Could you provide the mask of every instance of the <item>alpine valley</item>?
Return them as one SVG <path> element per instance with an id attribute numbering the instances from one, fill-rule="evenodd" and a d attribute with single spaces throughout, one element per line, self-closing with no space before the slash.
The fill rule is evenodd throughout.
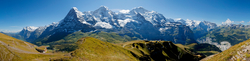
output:
<path id="1" fill-rule="evenodd" d="M 166 60 L 174 61 L 178 61 L 189 60 L 194 61 L 205 60 L 214 60 L 208 58 L 216 58 L 221 56 L 222 54 L 230 52 L 233 56 L 222 57 L 224 59 L 217 59 L 220 60 L 236 60 L 237 56 L 236 52 L 231 52 L 232 48 L 236 48 L 238 46 L 242 46 L 242 44 L 248 45 L 246 40 L 250 38 L 250 25 L 234 24 L 228 24 L 218 25 L 214 23 L 208 21 L 186 20 L 180 18 L 178 19 L 165 18 L 163 15 L 155 11 L 150 11 L 142 7 L 133 8 L 127 12 L 114 12 L 105 6 L 102 6 L 97 9 L 93 11 L 89 11 L 83 12 L 79 11 L 76 7 L 71 8 L 68 13 L 63 19 L 58 22 L 54 22 L 51 24 L 39 27 L 29 26 L 23 28 L 21 32 L 15 33 L 7 33 L 1 32 L 0 43 L 0 60 L 6 61 L 11 60 L 20 60 L 27 61 L 25 60 L 38 61 L 40 60 L 45 61 L 51 60 L 52 61 L 62 61 L 66 60 L 77 61 L 119 61 L 123 60 L 128 61 L 136 61 L 134 60 L 143 61 L 168 61 Z M 240 59 L 249 59 L 247 54 L 247 56 Z M 25 50 L 27 46 L 32 51 Z M 218 54 L 214 57 L 207 57 L 213 55 L 214 56 L 214 54 Z M 27 56 L 22 54 L 24 54 L 28 54 L 31 56 Z M 233 47 L 229 49 L 232 45 Z M 1 51 L 6 51 L 6 53 Z M 42 53 L 38 53 L 41 51 Z"/>

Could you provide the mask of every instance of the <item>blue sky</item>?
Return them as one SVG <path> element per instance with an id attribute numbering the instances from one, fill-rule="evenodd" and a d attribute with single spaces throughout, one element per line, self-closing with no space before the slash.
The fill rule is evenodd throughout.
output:
<path id="1" fill-rule="evenodd" d="M 112 10 L 123 9 L 127 9 L 131 10 L 135 7 L 137 7 L 141 6 L 148 10 L 152 11 L 152 10 L 162 14 L 167 18 L 171 18 L 175 19 L 178 18 L 194 20 L 202 21 L 204 20 L 212 22 L 219 24 L 226 21 L 228 18 L 236 24 L 241 21 L 245 21 L 242 24 L 248 25 L 250 20 L 250 1 L 246 0 L 192 0 L 104 0 L 106 1 L 100 0 L 10 0 L 0 0 L 0 31 L 11 32 L 16 32 L 22 30 L 23 27 L 30 26 L 44 26 L 52 23 L 53 22 L 58 22 L 64 18 L 68 12 L 72 7 L 77 7 L 80 11 L 84 12 L 85 11 L 93 11 L 97 9 L 101 6 L 106 6 L 110 9 Z"/>

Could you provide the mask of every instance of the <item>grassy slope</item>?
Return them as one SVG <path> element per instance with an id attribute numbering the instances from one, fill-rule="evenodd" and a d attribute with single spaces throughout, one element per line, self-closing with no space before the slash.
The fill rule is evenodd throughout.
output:
<path id="1" fill-rule="evenodd" d="M 4 34 L 0 33 L 0 37 L 1 35 L 0 40 L 0 41 L 12 47 L 20 49 L 26 51 L 33 52 L 37 52 L 34 48 L 35 46 L 36 48 L 36 46 L 28 42 L 25 42 L 12 37 L 8 36 Z"/>
<path id="2" fill-rule="evenodd" d="M 73 51 L 76 47 L 77 46 L 73 43 L 77 42 L 77 40 L 83 37 L 91 37 L 101 40 L 105 42 L 116 43 L 121 43 L 132 40 L 137 39 L 136 37 L 130 37 L 126 35 L 122 36 L 121 36 L 116 33 L 99 32 L 88 32 L 84 33 L 80 31 L 79 31 L 68 35 L 62 39 L 60 40 L 48 43 L 44 43 L 49 45 L 52 46 L 48 48 L 52 49 L 56 49 L 58 51 L 69 51 L 67 52 Z"/>
<path id="3" fill-rule="evenodd" d="M 43 43 L 43 45 L 50 44 L 54 44 L 52 45 L 59 44 L 65 44 L 74 43 L 79 39 L 83 37 L 93 37 L 100 40 L 107 42 L 114 43 L 120 43 L 136 39 L 139 39 L 135 37 L 134 38 L 132 37 L 126 36 L 128 35 L 120 36 L 119 34 L 111 32 L 112 33 L 102 32 L 103 31 L 99 32 L 89 32 L 83 33 L 85 32 L 77 31 L 79 32 L 75 32 L 66 36 L 59 40 L 54 41 L 46 43 L 39 41 L 41 42 L 35 42 L 38 43 Z"/>
<path id="4" fill-rule="evenodd" d="M 42 54 L 38 53 L 35 49 L 36 46 L 30 43 L 19 40 L 9 36 L 5 35 L 1 33 L 0 34 L 0 43 L 1 41 L 0 46 L 0 60 L 7 61 L 28 61 L 43 60 L 48 60 L 46 61 L 50 60 L 48 59 L 54 56 L 58 56 L 54 54 L 53 55 L 51 54 Z"/>
<path id="5" fill-rule="evenodd" d="M 250 42 L 250 40 L 247 40 L 245 41 L 235 45 L 224 51 L 220 53 L 215 55 L 212 57 L 208 59 L 205 60 L 208 61 L 227 61 L 231 59 L 229 58 L 231 58 L 235 55 L 237 55 L 237 51 L 238 51 L 242 50 L 243 46 L 242 48 L 243 44 L 245 46 L 249 46 Z M 238 58 L 240 59 L 236 59 L 238 60 L 242 60 L 244 58 Z"/>
<path id="6" fill-rule="evenodd" d="M 186 60 L 197 61 L 202 58 L 201 57 L 197 55 L 194 55 L 176 46 L 171 42 L 165 41 L 160 42 L 152 41 L 144 41 L 140 40 L 127 42 L 118 44 L 112 44 L 108 42 L 104 42 L 100 40 L 91 37 L 87 37 L 79 39 L 77 43 L 78 47 L 76 50 L 69 53 L 68 57 L 63 57 L 55 59 L 52 60 L 70 60 L 74 61 L 76 60 L 83 61 L 81 60 L 100 61 L 122 61 L 126 60 L 131 61 L 143 60 L 150 61 L 160 61 L 164 60 L 164 61 L 168 60 L 172 61 L 181 60 L 179 61 Z"/>
<path id="7" fill-rule="evenodd" d="M 79 39 L 75 45 L 77 45 L 77 49 L 69 53 L 65 54 L 61 53 L 62 54 L 56 53 L 48 53 L 42 54 L 35 51 L 35 47 L 31 48 L 26 48 L 29 47 L 27 44 L 34 45 L 17 39 L 16 39 L 3 34 L 0 34 L 0 38 L 1 42 L 3 42 L 7 44 L 5 45 L 1 43 L 0 46 L 0 59 L 6 61 L 10 60 L 15 61 L 34 61 L 41 60 L 45 61 L 52 60 L 65 60 L 80 61 L 84 60 L 99 61 L 120 61 L 127 60 L 129 61 L 146 60 L 192 60 L 192 61 L 201 59 L 201 57 L 194 55 L 190 53 L 186 50 L 184 50 L 176 46 L 171 42 L 163 41 L 159 42 L 153 41 L 134 41 L 118 44 L 113 44 L 96 39 L 92 37 L 87 37 Z M 16 51 L 9 48 L 9 46 L 11 46 L 17 49 L 20 49 L 20 51 Z M 20 52 L 21 50 L 26 52 Z M 15 43 L 13 45 L 12 41 L 13 42 Z"/>
<path id="8" fill-rule="evenodd" d="M 161 42 L 153 41 L 144 41 L 140 40 L 142 41 L 135 41 L 127 42 L 122 44 L 118 44 L 120 45 L 127 49 L 132 51 L 137 55 L 139 55 L 137 56 L 135 56 L 141 60 L 146 60 L 153 61 L 151 60 L 160 61 L 164 61 L 168 60 L 173 61 L 180 60 L 180 61 L 184 60 L 188 60 L 195 61 L 200 59 L 201 57 L 192 54 L 186 50 L 184 50 L 177 46 L 171 42 L 167 41 L 159 41 Z"/>
<path id="9" fill-rule="evenodd" d="M 198 44 L 192 47 L 197 53 L 201 53 L 204 54 L 208 56 L 215 54 L 222 52 L 221 51 L 219 48 L 214 45 L 206 44 Z"/>
<path id="10" fill-rule="evenodd" d="M 100 61 L 108 61 L 106 60 L 111 61 L 109 60 L 117 61 L 121 61 L 125 60 L 132 61 L 137 60 L 131 53 L 131 51 L 125 49 L 120 46 L 115 45 L 107 42 L 104 42 L 100 40 L 90 37 L 85 37 L 87 38 L 82 38 L 78 40 L 77 45 L 78 43 L 78 49 L 77 49 L 70 54 L 74 57 L 73 60 L 73 61 L 76 60 L 83 60 Z"/>
<path id="11" fill-rule="evenodd" d="M 215 54 L 222 52 L 221 51 L 219 48 L 214 45 L 206 44 L 207 43 L 203 44 L 191 43 L 193 44 L 185 45 L 186 46 L 179 44 L 175 44 L 178 46 L 182 48 L 183 49 L 187 49 L 185 50 L 191 51 L 197 53 L 201 53 L 206 55 L 207 56 Z"/>

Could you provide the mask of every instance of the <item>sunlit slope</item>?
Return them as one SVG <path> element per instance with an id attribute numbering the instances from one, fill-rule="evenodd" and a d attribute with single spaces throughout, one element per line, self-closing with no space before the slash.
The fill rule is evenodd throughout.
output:
<path id="1" fill-rule="evenodd" d="M 48 42 L 42 41 L 38 41 L 34 44 L 41 45 L 55 45 L 68 44 L 77 42 L 77 40 L 83 37 L 93 37 L 100 40 L 107 42 L 114 43 L 120 43 L 133 40 L 137 40 L 139 38 L 135 37 L 130 37 L 126 35 L 124 35 L 122 36 L 117 33 L 111 32 L 110 33 L 101 31 L 99 32 L 84 32 L 79 31 L 75 32 L 66 36 L 59 40 L 49 41 Z"/>
<path id="2" fill-rule="evenodd" d="M 22 41 L 17 39 L 4 34 L 0 33 L 0 44 L 1 44 L 8 47 L 17 48 L 21 50 L 27 51 L 30 52 L 37 52 L 35 49 L 36 46 L 35 45 L 28 42 Z"/>
<path id="3" fill-rule="evenodd" d="M 71 52 L 67 55 L 69 57 L 64 57 L 52 60 L 70 60 L 74 61 L 77 60 L 81 61 L 85 60 L 96 61 L 122 61 L 126 60 L 131 61 L 163 61 L 176 61 L 181 60 L 179 61 L 186 60 L 197 61 L 205 56 L 196 55 L 192 54 L 189 52 L 178 47 L 174 44 L 172 42 L 166 41 L 159 41 L 161 42 L 155 41 L 146 41 L 140 40 L 117 44 L 112 44 L 108 42 L 104 42 L 100 40 L 90 37 L 84 37 L 86 38 L 82 38 L 77 41 L 77 45 L 78 45 L 77 49 Z"/>
<path id="4" fill-rule="evenodd" d="M 130 37 L 126 35 L 124 35 L 122 36 L 116 33 L 110 32 L 112 33 L 104 32 L 85 32 L 77 31 L 79 32 L 75 32 L 71 34 L 70 34 L 59 40 L 50 42 L 48 43 L 40 42 L 38 43 L 42 43 L 44 45 L 48 45 L 50 46 L 49 49 L 56 49 L 58 51 L 67 51 L 69 52 L 74 50 L 76 46 L 75 44 L 78 40 L 79 39 L 83 37 L 92 37 L 100 40 L 105 42 L 114 43 L 122 43 L 127 41 L 136 40 L 134 39 L 138 40 L 137 39 L 136 37 Z"/>
<path id="5" fill-rule="evenodd" d="M 125 61 L 123 60 L 133 61 L 138 60 L 131 54 L 132 52 L 130 51 L 125 49 L 120 46 L 114 45 L 110 43 L 106 42 L 104 42 L 100 40 L 90 37 L 87 37 L 79 39 L 77 43 L 78 45 L 78 49 L 77 49 L 71 53 L 71 55 L 73 58 L 74 56 L 73 61 L 76 60 L 82 61 L 82 60 L 99 61 Z"/>
<path id="6" fill-rule="evenodd" d="M 245 41 L 235 45 L 224 51 L 220 53 L 213 56 L 214 57 L 204 59 L 204 61 L 237 61 L 235 60 L 240 61 L 249 61 L 250 59 L 250 40 L 247 40 Z"/>
<path id="7" fill-rule="evenodd" d="M 55 55 L 49 54 L 43 54 L 36 51 L 35 48 L 36 46 L 30 43 L 22 41 L 6 35 L 1 33 L 0 34 L 0 60 L 3 61 L 31 61 L 42 60 L 46 60 L 48 61 L 50 57 L 56 56 Z"/>

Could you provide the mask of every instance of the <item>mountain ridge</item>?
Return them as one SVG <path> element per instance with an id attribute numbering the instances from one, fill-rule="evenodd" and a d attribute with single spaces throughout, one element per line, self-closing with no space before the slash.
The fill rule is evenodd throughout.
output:
<path id="1" fill-rule="evenodd" d="M 123 34 L 138 34 L 140 37 L 140 39 L 159 40 L 165 40 L 174 41 L 174 43 L 188 44 L 189 43 L 197 43 L 195 40 L 194 35 L 188 26 L 182 25 L 182 23 L 176 22 L 175 23 L 173 19 L 167 19 L 161 14 L 154 11 L 149 11 L 145 9 L 142 7 L 135 8 L 129 11 L 131 12 L 127 13 L 117 13 L 113 12 L 106 7 L 105 6 L 101 6 L 101 7 L 94 11 L 81 12 L 75 7 L 71 8 L 67 15 L 66 15 L 64 19 L 59 22 L 58 23 L 43 27 L 40 27 L 33 32 L 33 33 L 36 37 L 25 38 L 26 40 L 30 42 L 45 41 L 52 41 L 58 40 L 69 34 L 77 31 L 88 32 L 96 30 L 108 32 L 115 32 L 122 35 Z M 56 39 L 52 39 L 50 38 L 57 35 L 62 35 Z M 24 32 L 20 32 L 20 33 L 22 37 L 22 33 L 24 33 L 25 34 L 25 32 Z M 130 35 L 128 36 L 132 37 L 135 35 Z M 184 38 L 178 38 L 180 37 L 186 37 Z M 150 35 L 155 35 L 153 36 L 148 36 Z M 30 33 L 26 33 L 27 34 L 32 34 Z"/>

